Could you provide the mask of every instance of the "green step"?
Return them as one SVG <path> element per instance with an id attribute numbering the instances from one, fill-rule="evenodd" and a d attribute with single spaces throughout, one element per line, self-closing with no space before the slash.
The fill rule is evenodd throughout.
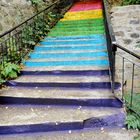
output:
<path id="1" fill-rule="evenodd" d="M 92 31 L 80 31 L 66 32 L 51 32 L 47 35 L 50 36 L 66 36 L 79 35 L 86 35 L 99 34 L 103 34 L 106 32 L 103 30 L 94 30 Z"/>
<path id="2" fill-rule="evenodd" d="M 86 23 L 88 24 L 82 24 L 70 25 L 71 24 L 67 25 L 63 25 L 59 26 L 59 24 L 57 27 L 57 25 L 53 28 L 76 28 L 87 27 L 91 27 L 104 26 L 104 24 L 102 23 L 96 24 L 92 24 Z"/>
<path id="3" fill-rule="evenodd" d="M 50 31 L 53 32 L 64 32 L 68 31 L 69 32 L 77 30 L 75 31 L 79 32 L 84 31 L 89 31 L 100 30 L 104 30 L 104 26 L 91 27 L 87 27 L 83 26 L 85 27 L 75 28 L 77 27 L 71 28 L 54 28 Z"/>
<path id="4" fill-rule="evenodd" d="M 94 19 L 80 20 L 75 20 L 63 21 L 59 21 L 56 26 L 60 26 L 69 25 L 74 25 L 81 24 L 79 25 L 84 24 L 98 24 L 96 25 L 103 23 L 103 18 L 98 18 L 100 19 Z"/>

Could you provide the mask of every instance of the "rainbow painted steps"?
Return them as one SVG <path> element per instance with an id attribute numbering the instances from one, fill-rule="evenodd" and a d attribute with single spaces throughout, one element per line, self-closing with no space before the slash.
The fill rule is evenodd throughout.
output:
<path id="1" fill-rule="evenodd" d="M 114 127 L 124 127 L 124 119 L 125 115 L 122 107 L 122 103 L 117 99 L 114 96 L 111 90 L 111 86 L 108 55 L 102 12 L 102 1 L 98 0 L 84 0 L 82 1 L 76 1 L 66 14 L 64 16 L 50 32 L 46 38 L 45 38 L 35 46 L 34 51 L 29 54 L 30 59 L 29 59 L 24 62 L 25 66 L 21 73 L 20 77 L 14 80 L 11 80 L 6 83 L 8 87 L 0 91 L 0 104 L 1 102 L 0 111 L 0 135 L 16 134 L 17 139 L 19 134 L 26 133 L 35 133 L 36 136 L 38 132 L 61 131 L 68 130 L 79 130 L 87 128 Z M 116 82 L 115 85 L 115 92 L 118 92 L 120 88 L 120 83 Z"/>

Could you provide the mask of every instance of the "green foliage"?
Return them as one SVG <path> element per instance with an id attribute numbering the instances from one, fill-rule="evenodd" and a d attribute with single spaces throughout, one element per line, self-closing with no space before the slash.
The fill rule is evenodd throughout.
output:
<path id="1" fill-rule="evenodd" d="M 140 0 L 123 0 L 122 3 L 122 5 L 127 5 L 140 4 Z"/>
<path id="2" fill-rule="evenodd" d="M 39 5 L 40 2 L 42 2 L 42 0 L 29 0 L 27 1 L 32 1 L 30 2 L 34 5 Z"/>
<path id="3" fill-rule="evenodd" d="M 56 22 L 61 16 L 61 14 L 56 14 L 52 12 L 47 13 L 49 14 L 44 15 L 44 13 L 40 14 L 39 16 L 35 17 L 33 23 L 29 25 L 26 26 L 22 31 L 22 39 L 23 43 L 27 45 L 28 46 L 33 46 L 37 43 L 43 38 L 45 37 L 50 30 L 54 25 Z"/>
<path id="4" fill-rule="evenodd" d="M 18 38 L 10 38 L 8 42 L 7 43 L 7 51 L 5 56 L 7 56 L 5 57 L 9 59 L 6 61 L 17 62 L 18 62 L 21 56 L 21 52 L 22 53 L 19 49 L 17 49 L 16 41 L 18 41 Z"/>
<path id="5" fill-rule="evenodd" d="M 140 140 L 140 134 L 138 134 L 138 135 L 134 137 L 134 140 Z"/>
<path id="6" fill-rule="evenodd" d="M 130 112 L 128 112 L 125 122 L 126 125 L 128 129 L 140 129 L 140 118 L 137 114 Z"/>
<path id="7" fill-rule="evenodd" d="M 28 0 L 26 1 L 30 1 L 35 9 L 36 12 L 38 12 L 40 8 L 38 7 L 43 7 L 44 5 L 44 4 L 43 0 Z"/>
<path id="8" fill-rule="evenodd" d="M 125 94 L 124 99 L 125 99 L 125 103 L 127 107 L 127 108 L 131 108 L 132 109 L 136 112 L 140 114 L 140 93 L 134 93 L 133 96 L 132 106 L 130 106 L 131 98 L 131 97 L 130 93 L 126 93 L 128 94 Z"/>
<path id="9" fill-rule="evenodd" d="M 17 65 L 10 62 L 6 63 L 6 61 L 4 64 L 0 66 L 1 68 L 0 67 L 1 73 L 1 78 L 0 78 L 2 83 L 3 82 L 6 80 L 15 78 L 19 75 L 17 74 L 20 73 L 20 67 Z"/>

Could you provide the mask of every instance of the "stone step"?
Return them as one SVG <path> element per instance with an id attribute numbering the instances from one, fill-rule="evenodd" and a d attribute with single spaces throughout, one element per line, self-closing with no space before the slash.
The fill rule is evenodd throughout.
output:
<path id="1" fill-rule="evenodd" d="M 93 52 L 91 53 L 100 52 L 107 52 L 107 50 L 102 48 L 98 48 L 97 50 L 92 47 L 87 48 L 89 47 L 83 47 L 83 49 L 78 47 L 77 49 L 77 46 L 75 50 L 75 47 L 69 47 L 71 48 L 67 47 L 62 48 L 64 47 L 56 47 L 58 48 L 54 47 L 53 48 L 51 47 L 52 48 L 41 46 L 37 46 L 34 50 L 33 54 L 34 53 L 42 53 L 40 54 L 46 53 L 50 54 L 57 53 L 61 53 L 59 54 L 64 53 L 85 53 L 85 51 L 89 53 Z"/>
<path id="2" fill-rule="evenodd" d="M 104 26 L 104 23 L 102 22 L 98 23 L 94 23 L 94 21 L 92 25 L 92 22 L 88 22 L 86 23 L 82 23 L 78 24 L 76 23 L 75 25 L 71 24 L 65 24 L 61 25 L 57 24 L 59 25 L 55 24 L 57 25 L 52 29 L 58 29 L 58 28 L 62 29 L 66 28 L 70 28 L 74 29 L 74 28 L 78 29 L 81 28 L 85 28 L 89 27 L 90 28 L 94 28 Z"/>
<path id="3" fill-rule="evenodd" d="M 76 20 L 84 20 L 89 19 L 102 18 L 103 17 L 102 13 L 102 9 L 99 9 L 95 10 L 89 10 L 85 11 L 73 12 L 67 12 L 64 16 L 60 21 Z"/>
<path id="4" fill-rule="evenodd" d="M 94 49 L 94 47 L 97 48 L 102 46 L 106 46 L 106 43 L 98 43 L 96 44 L 57 44 L 51 45 L 39 44 L 36 46 L 50 47 L 54 48 L 57 47 L 76 47 L 74 48 L 79 47 L 86 47 L 90 46 L 91 48 L 91 45 Z"/>
<path id="5" fill-rule="evenodd" d="M 61 76 L 53 75 L 45 75 L 41 76 L 37 75 L 39 76 L 32 75 L 34 76 L 30 75 L 32 76 L 28 75 L 24 75 L 26 76 L 20 76 L 14 80 L 11 81 L 20 82 L 24 82 L 31 83 L 29 82 L 33 83 L 33 82 L 37 83 L 35 82 L 40 83 L 50 83 L 48 82 L 52 83 L 50 82 L 63 83 L 82 83 L 86 82 L 84 83 L 95 82 L 110 82 L 110 79 L 108 75 L 106 76 L 86 76 L 88 75 L 84 76 L 83 75 L 81 76 L 66 76 L 68 75 L 64 76 L 66 75 Z"/>
<path id="6" fill-rule="evenodd" d="M 31 134 L 27 134 L 17 135 L 19 134 L 11 135 L 1 135 L 1 140 L 16 140 L 14 139 L 23 140 L 89 140 L 89 139 L 93 140 L 94 137 L 94 140 L 104 140 L 106 138 L 108 140 L 124 140 L 124 138 L 127 138 L 127 140 L 133 140 L 134 136 L 138 135 L 139 132 L 137 131 L 127 130 L 124 128 L 118 128 L 112 127 L 111 129 L 105 128 L 101 128 L 97 129 L 93 128 L 86 128 L 79 130 L 67 130 L 63 131 L 42 133 Z"/>
<path id="7" fill-rule="evenodd" d="M 66 27 L 64 26 L 60 28 L 58 27 L 53 28 L 51 31 L 51 32 L 55 31 L 53 32 L 59 32 L 66 31 L 70 32 L 75 30 L 78 31 L 88 31 L 99 30 L 103 30 L 104 28 L 104 26 L 102 25 L 99 25 L 95 26 L 88 26 L 88 29 L 87 26 L 75 27 L 67 27 L 69 26 Z"/>
<path id="8" fill-rule="evenodd" d="M 32 105 L 24 106 L 7 106 L 1 105 L 0 108 L 0 125 L 0 135 L 9 134 L 31 133 L 36 132 L 45 132 L 61 130 L 71 130 L 87 128 L 110 127 L 122 127 L 124 124 L 124 114 L 122 109 L 114 108 L 99 108 L 101 107 L 96 108 L 92 107 L 74 106 L 50 106 L 46 107 L 42 106 L 30 106 Z"/>
<path id="9" fill-rule="evenodd" d="M 98 57 L 106 57 L 106 60 L 108 55 L 107 52 L 103 52 L 101 51 L 99 52 L 71 52 L 73 53 L 69 52 L 57 53 L 48 53 L 42 52 L 44 53 L 37 52 L 33 52 L 29 54 L 29 57 L 32 58 L 63 58 L 63 60 L 67 60 L 64 58 L 83 58 L 81 57 L 86 58 L 87 56 L 87 60 L 91 60 L 89 59 L 92 58 L 92 57 L 98 59 L 100 58 Z"/>
<path id="10" fill-rule="evenodd" d="M 37 87 L 33 88 L 11 87 L 7 87 L 0 90 L 0 97 L 14 97 L 36 98 L 44 98 L 65 99 L 108 99 L 106 98 L 114 99 L 114 95 L 112 93 L 110 89 L 103 90 L 99 89 L 94 89 L 96 90 L 91 89 L 87 90 L 79 89 L 69 89 L 51 88 L 43 88 Z"/>
<path id="11" fill-rule="evenodd" d="M 96 40 L 94 41 L 98 40 L 102 40 L 103 39 L 104 41 L 105 37 L 103 36 L 99 36 L 99 38 L 97 34 L 97 37 L 87 37 L 87 38 L 83 36 L 84 37 L 79 38 L 81 37 L 74 37 L 76 38 L 68 37 L 70 38 L 66 37 L 64 37 L 60 38 L 62 37 L 54 38 L 56 37 L 52 38 L 54 37 L 50 38 L 52 37 L 48 38 L 45 38 L 41 41 L 53 42 L 51 41 L 58 42 L 65 42 L 78 41 L 92 41 Z"/>
<path id="12" fill-rule="evenodd" d="M 66 66 L 68 67 L 64 66 L 43 66 L 37 67 L 39 66 L 30 67 L 26 66 L 24 67 L 24 71 L 36 72 L 47 71 L 58 71 L 56 72 L 61 71 L 88 71 L 86 70 L 90 71 L 94 71 L 107 70 L 109 69 L 109 65 L 99 65 L 97 66 L 93 65 L 95 66 L 89 65 L 85 65 L 84 67 L 82 66 Z"/>
<path id="13" fill-rule="evenodd" d="M 51 88 L 57 88 L 66 89 L 64 88 L 71 89 L 88 89 L 86 90 L 93 89 L 111 89 L 111 82 L 88 82 L 72 83 L 66 83 L 58 82 L 60 83 L 56 82 L 42 82 L 44 83 L 40 82 L 18 82 L 13 80 L 9 80 L 11 81 L 7 81 L 5 84 L 8 86 L 17 87 L 36 87 Z M 119 89 L 121 86 L 121 84 L 117 82 L 116 81 L 114 89 Z"/>
<path id="14" fill-rule="evenodd" d="M 46 52 L 46 50 L 48 54 L 50 51 L 50 53 L 54 51 L 61 52 L 61 51 L 66 52 L 71 52 L 69 51 L 73 52 L 73 51 L 77 52 L 77 51 L 82 52 L 85 51 L 83 52 L 88 51 L 86 52 L 90 51 L 88 52 L 102 51 L 106 51 L 106 46 L 91 46 L 93 45 L 89 46 L 91 45 L 83 46 L 56 46 L 58 47 L 55 46 L 51 47 L 53 46 L 49 46 L 45 45 L 41 46 L 37 45 L 39 46 L 35 46 L 34 51 L 42 51 Z"/>
<path id="15" fill-rule="evenodd" d="M 25 70 L 23 69 L 20 74 L 23 75 L 41 75 L 39 76 L 44 75 L 52 75 L 63 76 L 63 75 L 67 76 L 65 75 L 70 76 L 76 76 L 74 75 L 79 76 L 105 76 L 109 75 L 109 71 L 108 69 L 100 70 L 77 70 L 79 71 L 73 70 L 56 70 L 50 71 L 44 70 L 40 71 L 42 70 L 31 70 L 33 69 Z"/>
<path id="16" fill-rule="evenodd" d="M 68 25 L 69 26 L 82 25 L 84 26 L 84 24 L 88 24 L 97 25 L 101 23 L 103 23 L 103 18 L 98 18 L 94 19 L 90 19 L 78 20 L 74 20 L 64 21 L 66 22 L 62 21 L 60 21 L 55 25 L 59 27 L 60 26 L 67 26 Z"/>
<path id="17" fill-rule="evenodd" d="M 100 30 L 86 31 L 79 31 L 79 32 L 75 30 L 76 31 L 70 32 L 49 32 L 48 34 L 49 38 L 51 36 L 69 36 L 82 35 L 87 35 L 100 34 L 105 34 L 105 30 Z"/>
<path id="18" fill-rule="evenodd" d="M 99 56 L 93 57 L 95 56 L 91 57 L 93 56 L 85 57 L 80 57 L 82 56 L 78 57 L 74 56 L 76 57 L 68 57 L 70 56 L 64 57 L 53 57 L 55 58 L 51 57 L 50 57 L 46 55 L 37 55 L 39 54 L 35 55 L 33 55 L 35 54 L 31 55 L 29 60 L 26 60 L 25 64 L 27 62 L 48 62 L 53 61 L 60 62 L 65 60 L 66 61 L 75 61 L 82 60 L 80 61 L 87 60 L 85 61 L 90 60 L 97 60 L 97 58 L 101 60 L 104 60 L 109 58 L 106 56 Z"/>
<path id="19" fill-rule="evenodd" d="M 109 63 L 107 59 L 99 60 L 101 59 L 97 59 L 95 60 L 75 60 L 61 61 L 47 61 L 49 62 L 41 61 L 40 62 L 34 61 L 36 62 L 30 61 L 26 61 L 25 64 L 26 66 L 31 67 L 37 67 L 48 66 L 46 67 L 51 66 L 66 66 L 64 67 L 71 66 L 85 66 L 89 65 L 94 66 L 108 66 Z"/>
<path id="20" fill-rule="evenodd" d="M 49 41 L 54 40 L 54 41 L 57 40 L 68 40 L 72 39 L 70 40 L 77 39 L 75 40 L 79 39 L 77 40 L 81 39 L 79 40 L 84 39 L 96 39 L 94 40 L 99 39 L 104 39 L 105 37 L 106 36 L 102 34 L 98 34 L 94 35 L 95 34 L 91 35 L 83 35 L 77 36 L 79 35 L 71 36 L 64 36 L 66 37 L 62 36 L 60 36 L 54 37 L 56 36 L 52 37 L 46 37 L 45 40 L 51 40 Z"/>
<path id="21" fill-rule="evenodd" d="M 51 88 L 31 87 L 27 87 L 29 88 L 23 87 L 7 87 L 7 88 L 0 90 L 0 104 L 3 105 L 30 105 L 28 104 L 37 105 L 70 105 L 68 106 L 75 105 L 83 106 L 102 107 L 113 107 L 120 108 L 122 107 L 122 103 L 117 99 L 114 96 L 111 91 L 112 90 L 106 89 L 103 90 L 99 89 L 84 89 L 65 89 L 67 88 L 62 89 L 58 87 L 59 88 Z"/>
<path id="22" fill-rule="evenodd" d="M 70 40 L 65 41 L 67 40 L 59 41 L 61 40 L 57 41 L 52 41 L 44 40 L 41 42 L 39 43 L 42 45 L 61 45 L 62 44 L 63 45 L 68 44 L 72 45 L 71 44 L 77 45 L 75 44 L 95 44 L 93 45 L 100 43 L 106 43 L 106 40 L 104 39 L 100 39 L 96 40 L 98 39 L 94 40 L 96 39 L 92 40 L 91 39 L 89 40 L 79 40 L 81 41 L 77 40 L 73 40 L 69 41 Z"/>

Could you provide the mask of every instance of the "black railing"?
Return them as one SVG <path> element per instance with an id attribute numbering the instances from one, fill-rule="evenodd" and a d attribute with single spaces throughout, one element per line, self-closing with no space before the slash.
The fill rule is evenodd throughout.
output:
<path id="1" fill-rule="evenodd" d="M 104 0 L 103 2 L 103 13 L 104 19 L 105 31 L 106 35 L 107 45 L 109 60 L 110 71 L 111 81 L 112 92 L 114 93 L 115 83 L 115 59 L 116 47 L 114 47 L 112 43 L 115 39 L 114 35 L 111 35 L 112 27 L 110 26 L 110 22 L 107 12 L 107 10 L 106 5 Z"/>
<path id="2" fill-rule="evenodd" d="M 114 95 L 129 107 L 129 109 L 130 109 L 139 115 L 140 115 L 140 104 L 139 106 L 140 98 L 140 56 L 129 50 L 117 44 L 116 41 L 111 24 L 109 19 L 105 1 L 103 0 L 103 10 L 104 20 L 106 35 L 108 51 L 110 67 L 110 71 L 112 86 L 112 92 L 114 92 Z M 115 94 L 115 81 L 117 81 L 121 83 L 121 87 L 120 92 L 118 91 L 116 91 L 120 94 Z"/>
<path id="3" fill-rule="evenodd" d="M 4 64 L 4 62 L 10 62 L 19 63 L 29 51 L 30 50 L 32 49 L 35 44 L 45 36 L 46 36 L 49 31 L 56 23 L 62 16 L 66 9 L 71 5 L 73 1 L 71 0 L 58 0 L 43 10 L 39 12 L 33 16 L 17 26 L 6 32 L 0 35 L 0 65 Z"/>

